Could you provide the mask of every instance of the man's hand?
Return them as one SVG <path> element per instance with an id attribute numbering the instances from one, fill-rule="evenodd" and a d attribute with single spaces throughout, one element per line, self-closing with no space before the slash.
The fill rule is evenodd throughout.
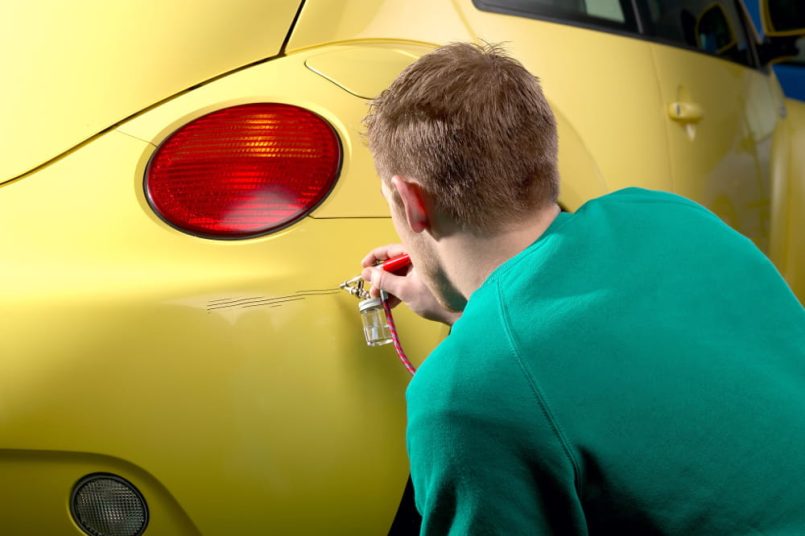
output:
<path id="1" fill-rule="evenodd" d="M 375 265 L 391 258 L 407 253 L 406 249 L 400 244 L 390 244 L 373 249 L 362 261 L 363 270 L 362 275 L 363 279 L 371 283 L 372 287 L 370 292 L 373 297 L 378 297 L 381 289 L 390 294 L 389 303 L 393 308 L 402 301 L 406 303 L 415 313 L 427 319 L 437 321 L 451 325 L 460 317 L 461 313 L 452 312 L 439 303 L 432 293 L 419 277 L 414 266 L 410 267 L 404 276 L 399 276 L 385 271 Z"/>

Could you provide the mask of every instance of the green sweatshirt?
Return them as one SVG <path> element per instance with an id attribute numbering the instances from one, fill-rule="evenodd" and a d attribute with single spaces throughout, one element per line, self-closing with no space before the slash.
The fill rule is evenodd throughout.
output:
<path id="1" fill-rule="evenodd" d="M 629 188 L 589 202 L 573 214 L 562 213 L 536 242 L 497 268 L 470 298 L 462 317 L 417 372 L 408 389 L 408 448 L 417 507 L 423 516 L 422 534 L 552 534 L 805 535 L 805 312 L 770 261 L 750 242 L 700 205 L 672 194 Z"/>

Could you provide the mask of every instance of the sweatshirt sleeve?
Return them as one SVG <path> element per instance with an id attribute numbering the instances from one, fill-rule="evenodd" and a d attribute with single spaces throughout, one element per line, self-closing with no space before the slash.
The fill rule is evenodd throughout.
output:
<path id="1" fill-rule="evenodd" d="M 482 361 L 469 363 L 469 356 L 450 353 L 450 357 L 464 361 L 462 370 L 437 366 L 435 361 L 421 368 L 408 390 L 408 449 L 417 507 L 423 517 L 421 535 L 527 534 L 586 534 L 586 525 L 575 486 L 573 465 L 541 411 L 526 379 L 509 355 L 484 356 Z M 448 355 L 431 355 L 439 361 Z"/>

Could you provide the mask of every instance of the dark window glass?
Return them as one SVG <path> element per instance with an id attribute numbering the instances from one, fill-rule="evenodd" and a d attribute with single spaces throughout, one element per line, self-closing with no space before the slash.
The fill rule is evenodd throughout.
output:
<path id="1" fill-rule="evenodd" d="M 474 0 L 475 5 L 480 9 L 553 20 L 587 26 L 631 32 L 637 32 L 637 25 L 631 0 Z"/>
<path id="2" fill-rule="evenodd" d="M 802 4 L 802 0 L 778 0 L 774 2 L 769 2 L 769 16 L 772 27 L 779 32 L 796 31 L 805 26 L 805 10 Z"/>
<path id="3" fill-rule="evenodd" d="M 644 20 L 646 33 L 672 43 L 685 45 L 724 59 L 750 66 L 753 64 L 751 52 L 738 11 L 733 0 L 643 0 L 643 4 L 648 13 Z"/>

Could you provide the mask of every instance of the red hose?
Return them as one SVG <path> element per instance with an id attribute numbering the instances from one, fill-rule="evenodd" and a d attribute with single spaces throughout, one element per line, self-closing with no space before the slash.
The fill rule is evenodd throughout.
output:
<path id="1" fill-rule="evenodd" d="M 401 345 L 393 318 L 391 308 L 387 301 L 385 292 L 381 292 L 381 299 L 385 313 L 389 330 L 392 336 L 392 341 L 399 359 L 411 375 L 415 375 L 416 369 L 406 355 Z"/>

